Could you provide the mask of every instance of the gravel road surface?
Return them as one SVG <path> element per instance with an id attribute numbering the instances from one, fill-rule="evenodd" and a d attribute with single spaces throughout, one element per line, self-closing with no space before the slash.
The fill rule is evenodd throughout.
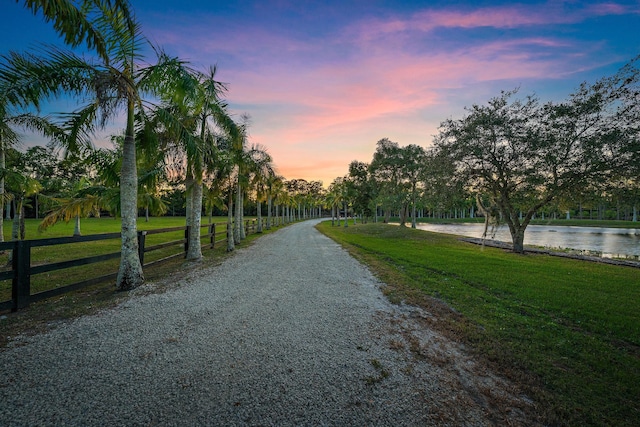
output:
<path id="1" fill-rule="evenodd" d="M 202 425 L 301 426 L 350 425 L 357 426 L 472 425 L 528 425 L 522 410 L 530 404 L 508 382 L 480 368 L 462 347 L 425 328 L 421 320 L 431 314 L 406 306 L 394 306 L 381 294 L 381 282 L 337 244 L 315 231 L 315 220 L 295 224 L 263 237 L 215 267 L 200 266 L 178 280 L 177 286 L 163 294 L 134 295 L 116 308 L 60 324 L 49 332 L 31 337 L 16 337 L 8 347 L 0 351 L 0 426 L 91 426 L 95 425 L 178 426 Z"/>

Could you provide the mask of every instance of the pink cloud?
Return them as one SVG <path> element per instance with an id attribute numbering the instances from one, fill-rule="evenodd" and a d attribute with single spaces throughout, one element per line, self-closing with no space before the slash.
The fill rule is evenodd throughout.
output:
<path id="1" fill-rule="evenodd" d="M 565 24 L 581 22 L 589 18 L 608 15 L 639 14 L 639 9 L 615 3 L 607 3 L 586 5 L 582 7 L 565 8 L 565 2 L 551 2 L 541 5 L 532 5 L 516 4 L 511 6 L 491 7 L 480 8 L 472 10 L 442 10 L 428 9 L 415 13 L 407 18 L 375 19 L 366 20 L 356 23 L 350 32 L 356 35 L 361 42 L 367 42 L 394 34 L 416 31 L 421 32 L 430 32 L 438 28 L 462 28 L 466 29 L 484 27 L 503 28 L 507 29 L 530 26 L 557 24 Z"/>
<path id="2" fill-rule="evenodd" d="M 510 82 L 504 89 L 510 89 L 526 80 L 560 78 L 596 65 L 576 60 L 579 56 L 598 49 L 597 45 L 564 40 L 548 36 L 527 36 L 519 38 L 476 40 L 472 46 L 463 44 L 447 49 L 427 49 L 416 51 L 407 48 L 408 34 L 431 31 L 436 28 L 470 28 L 483 27 L 506 28 L 579 22 L 589 17 L 623 13 L 629 9 L 612 3 L 589 7 L 565 8 L 564 3 L 550 3 L 537 7 L 525 5 L 476 9 L 471 11 L 449 10 L 426 10 L 405 18 L 357 22 L 319 44 L 254 27 L 232 32 L 201 33 L 195 26 L 189 34 L 177 30 L 158 33 L 158 38 L 181 48 L 183 57 L 197 56 L 198 62 L 210 60 L 220 65 L 220 80 L 230 83 L 228 97 L 239 113 L 248 111 L 252 116 L 251 140 L 268 147 L 281 173 L 289 178 L 322 179 L 327 185 L 334 178 L 345 174 L 350 160 L 370 161 L 378 139 L 388 137 L 402 144 L 417 143 L 427 147 L 436 131 L 439 122 L 454 113 L 463 114 L 462 106 L 484 101 L 493 94 L 489 88 L 493 82 Z M 226 56 L 238 58 L 240 62 L 226 61 Z"/>

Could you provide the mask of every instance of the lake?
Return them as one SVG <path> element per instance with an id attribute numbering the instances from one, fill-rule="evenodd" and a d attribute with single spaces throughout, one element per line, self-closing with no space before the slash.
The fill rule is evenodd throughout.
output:
<path id="1" fill-rule="evenodd" d="M 531 225 L 526 228 L 524 241 L 525 245 L 540 246 L 552 249 L 574 249 L 580 251 L 596 252 L 604 257 L 627 257 L 636 258 L 640 257 L 640 229 L 626 228 L 608 228 L 592 227 Z M 469 237 L 481 238 L 484 228 L 484 224 L 433 224 L 419 223 L 416 228 L 441 233 L 454 234 Z M 500 227 L 493 240 L 511 243 L 511 238 L 508 227 L 505 225 Z"/>

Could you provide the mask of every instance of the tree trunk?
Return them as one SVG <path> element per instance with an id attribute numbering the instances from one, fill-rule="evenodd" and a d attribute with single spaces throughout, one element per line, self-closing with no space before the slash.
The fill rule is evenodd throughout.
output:
<path id="1" fill-rule="evenodd" d="M 520 228 L 510 234 L 512 234 L 512 236 L 513 252 L 521 254 L 525 253 L 524 252 L 524 228 Z"/>
<path id="2" fill-rule="evenodd" d="M 246 239 L 246 233 L 244 215 L 244 192 L 242 192 L 240 196 L 240 202 L 239 206 L 240 216 L 240 239 L 242 240 Z"/>
<path id="3" fill-rule="evenodd" d="M 137 176 L 134 131 L 134 105 L 133 100 L 129 100 L 128 111 L 127 128 L 123 146 L 123 152 L 120 183 L 121 193 L 121 254 L 120 265 L 116 281 L 117 290 L 127 290 L 135 288 L 144 283 L 144 275 L 138 252 L 137 227 Z"/>
<path id="4" fill-rule="evenodd" d="M 406 225 L 406 215 L 407 211 L 406 206 L 403 205 L 400 210 L 399 214 L 400 218 L 400 226 L 405 227 Z"/>
<path id="5" fill-rule="evenodd" d="M 257 228 L 256 232 L 258 233 L 262 233 L 263 232 L 262 223 L 261 204 L 261 200 L 257 200 Z"/>
<path id="6" fill-rule="evenodd" d="M 189 235 L 189 244 L 186 256 L 186 260 L 191 261 L 198 261 L 202 259 L 202 254 L 200 238 L 200 232 L 203 192 L 203 186 L 201 181 L 197 178 L 194 178 L 191 194 L 191 206 L 189 224 L 190 222 Z"/>
<path id="7" fill-rule="evenodd" d="M 75 224 L 73 236 L 81 236 L 80 220 L 80 216 L 78 215 L 76 215 L 75 220 Z"/>
<path id="8" fill-rule="evenodd" d="M 346 228 L 348 227 L 347 210 L 347 204 L 345 201 L 344 206 L 344 227 Z"/>
<path id="9" fill-rule="evenodd" d="M 233 193 L 230 189 L 229 193 L 228 206 L 227 230 L 227 252 L 233 251 L 235 248 L 233 233 Z"/>
<path id="10" fill-rule="evenodd" d="M 235 219 L 234 221 L 233 232 L 234 243 L 239 244 L 241 240 L 241 234 L 240 236 L 241 231 L 242 221 L 240 209 L 241 209 L 241 190 L 240 184 L 238 181 L 236 188 L 237 193 L 236 194 Z"/>
<path id="11" fill-rule="evenodd" d="M 266 229 L 269 230 L 271 229 L 272 215 L 272 211 L 273 207 L 272 204 L 272 196 L 270 195 L 268 196 L 267 205 L 267 218 Z"/>
<path id="12" fill-rule="evenodd" d="M 412 193 L 412 217 L 411 228 L 415 229 L 417 227 L 416 220 L 416 195 L 415 186 Z"/>
<path id="13" fill-rule="evenodd" d="M 332 205 L 331 208 L 331 220 L 332 226 L 335 226 L 335 206 Z"/>
<path id="14" fill-rule="evenodd" d="M 14 216 L 12 224 L 11 237 L 11 241 L 17 241 L 19 237 L 19 224 L 20 222 L 18 213 L 19 211 L 20 210 L 16 209 L 14 211 Z M 13 257 L 13 250 L 10 250 L 8 256 L 8 264 L 11 265 Z"/>

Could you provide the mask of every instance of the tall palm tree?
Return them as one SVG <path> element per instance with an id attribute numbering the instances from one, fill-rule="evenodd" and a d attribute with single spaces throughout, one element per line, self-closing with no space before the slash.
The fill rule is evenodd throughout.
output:
<path id="1" fill-rule="evenodd" d="M 237 179 L 236 178 L 237 170 L 235 158 L 236 157 L 233 148 L 234 144 L 232 136 L 227 135 L 216 138 L 216 146 L 217 150 L 216 161 L 207 163 L 207 173 L 217 184 L 220 188 L 221 193 L 226 192 L 227 204 L 226 202 L 227 214 L 227 252 L 235 250 L 235 243 L 233 235 L 233 224 L 234 214 L 233 210 L 234 198 L 234 190 L 236 186 Z"/>
<path id="2" fill-rule="evenodd" d="M 217 168 L 220 161 L 216 145 L 218 137 L 215 133 L 216 128 L 232 140 L 239 138 L 240 130 L 236 124 L 231 118 L 226 105 L 220 98 L 226 87 L 216 79 L 216 67 L 210 67 L 206 73 L 194 73 L 197 83 L 195 96 L 194 110 L 197 125 L 199 129 L 199 136 L 198 141 L 202 148 L 194 157 L 191 163 L 193 180 L 191 227 L 193 239 L 199 239 L 203 196 L 203 182 L 206 169 Z M 202 254 L 200 245 L 187 255 L 187 259 L 200 259 Z"/>
<path id="3" fill-rule="evenodd" d="M 256 193 L 257 215 L 257 232 L 262 233 L 262 225 L 261 204 L 267 197 L 267 183 L 270 177 L 276 176 L 275 170 L 273 164 L 272 158 L 268 153 L 265 147 L 258 145 L 254 145 L 250 151 L 251 157 L 251 162 L 249 170 L 251 175 L 251 183 Z"/>
<path id="4" fill-rule="evenodd" d="M 0 175 L 4 178 L 9 192 L 15 203 L 15 212 L 12 227 L 11 240 L 24 240 L 25 236 L 24 213 L 24 206 L 26 198 L 38 193 L 41 189 L 41 184 L 36 180 L 24 174 L 20 171 L 9 169 L 4 169 Z M 12 260 L 13 250 L 9 254 L 9 264 Z"/>
<path id="5" fill-rule="evenodd" d="M 273 222 L 273 218 L 274 200 L 279 188 L 282 188 L 284 178 L 281 176 L 274 173 L 273 174 L 269 174 L 265 182 L 265 188 L 267 200 L 267 218 L 266 229 L 270 230 Z M 276 218 L 278 213 L 275 213 Z"/>
<path id="6" fill-rule="evenodd" d="M 0 84 L 9 88 L 6 92 L 8 101 L 19 106 L 39 105 L 41 100 L 68 93 L 90 101 L 74 112 L 66 115 L 65 128 L 69 131 L 68 146 L 72 149 L 77 148 L 78 144 L 90 144 L 90 137 L 98 128 L 102 128 L 123 109 L 126 113 L 126 121 L 120 181 L 122 223 L 121 232 L 121 259 L 116 285 L 119 290 L 133 289 L 143 283 L 144 277 L 138 254 L 137 231 L 137 178 L 135 132 L 135 112 L 143 119 L 146 102 L 142 94 L 161 92 L 175 86 L 175 82 L 169 78 L 174 70 L 182 65 L 180 61 L 158 52 L 158 64 L 149 66 L 142 66 L 142 49 L 149 44 L 141 34 L 140 27 L 131 16 L 124 13 L 128 8 L 128 1 L 113 1 L 124 8 L 114 8 L 111 1 L 86 0 L 82 2 L 95 14 L 85 13 L 84 17 L 105 41 L 104 50 L 98 58 L 86 59 L 75 54 L 52 46 L 40 51 L 40 56 L 30 53 L 21 54 L 13 52 L 4 56 L 0 70 Z M 44 4 L 49 2 L 27 2 L 31 4 Z M 66 6 L 72 3 L 62 1 Z"/>
<path id="7" fill-rule="evenodd" d="M 24 7 L 32 11 L 34 15 L 40 13 L 46 22 L 52 22 L 54 29 L 63 37 L 66 44 L 72 47 L 84 45 L 93 50 L 106 61 L 111 58 L 109 44 L 113 41 L 103 31 L 99 24 L 105 9 L 121 16 L 122 22 L 131 31 L 135 25 L 131 12 L 129 0 L 29 0 L 23 0 Z"/>

